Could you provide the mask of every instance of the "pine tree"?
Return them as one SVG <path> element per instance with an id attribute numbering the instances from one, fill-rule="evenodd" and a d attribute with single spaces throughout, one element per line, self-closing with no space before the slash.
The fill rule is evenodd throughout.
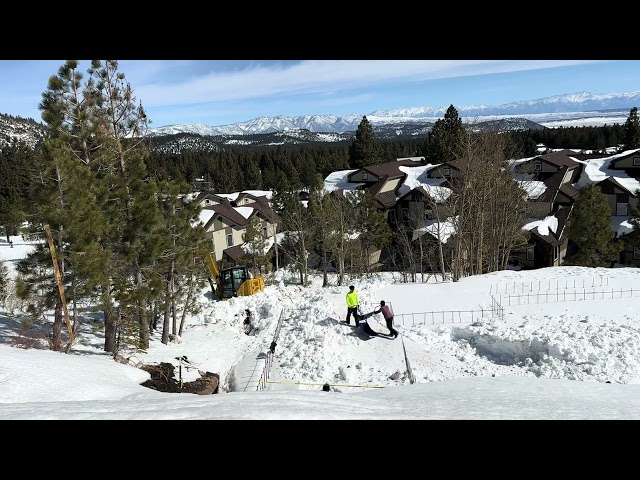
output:
<path id="1" fill-rule="evenodd" d="M 568 222 L 567 236 L 578 248 L 576 253 L 566 257 L 564 263 L 568 265 L 576 265 L 594 267 L 610 267 L 622 248 L 614 243 L 614 234 L 611 227 L 611 211 L 606 197 L 595 185 L 591 184 L 581 190 L 574 204 L 572 212 Z"/>
<path id="2" fill-rule="evenodd" d="M 269 257 L 267 247 L 268 241 L 263 232 L 262 223 L 258 217 L 254 216 L 250 220 L 244 235 L 244 240 L 246 244 L 246 248 L 247 252 L 246 256 L 253 268 L 256 275 L 262 272 L 262 271 L 269 263 Z"/>
<path id="3" fill-rule="evenodd" d="M 355 202 L 354 209 L 355 214 L 354 223 L 359 226 L 359 235 L 358 239 L 361 246 L 361 255 L 364 255 L 362 263 L 365 271 L 369 272 L 370 262 L 369 255 L 375 250 L 381 249 L 390 244 L 393 234 L 385 216 L 379 209 L 377 202 L 369 192 L 365 191 L 358 191 L 359 195 L 352 197 Z"/>
<path id="4" fill-rule="evenodd" d="M 313 234 L 312 221 L 307 208 L 299 199 L 297 192 L 295 191 L 279 192 L 278 197 L 278 201 L 282 202 L 283 211 L 281 215 L 283 230 L 287 231 L 287 240 L 293 247 L 294 251 L 293 258 L 300 275 L 300 283 L 306 287 L 308 284 L 308 252 L 312 250 L 313 246 Z"/>
<path id="5" fill-rule="evenodd" d="M 637 107 L 633 107 L 630 111 L 630 113 L 624 125 L 623 134 L 623 149 L 628 150 L 640 148 L 640 121 L 638 118 Z"/>
<path id="6" fill-rule="evenodd" d="M 0 146 L 0 185 L 0 226 L 5 226 L 5 232 L 9 237 L 27 217 L 29 208 L 28 196 L 31 178 L 34 173 L 34 166 L 38 161 L 39 152 L 33 149 L 23 142 L 17 141 Z"/>
<path id="7" fill-rule="evenodd" d="M 263 182 L 262 175 L 260 170 L 259 163 L 255 160 L 250 159 L 246 164 L 246 168 L 244 173 L 245 179 L 245 185 L 249 185 L 249 189 L 261 190 L 263 187 Z"/>
<path id="8" fill-rule="evenodd" d="M 462 136 L 464 129 L 461 118 L 459 118 L 458 113 L 454 106 L 450 105 L 447 110 L 443 119 L 438 119 L 429 133 L 427 139 L 425 146 L 425 159 L 426 163 L 437 164 L 454 160 L 459 157 L 461 152 Z"/>
<path id="9" fill-rule="evenodd" d="M 312 222 L 313 231 L 314 235 L 317 240 L 317 246 L 321 260 L 321 267 L 323 274 L 323 287 L 328 286 L 328 266 L 332 256 L 331 254 L 337 245 L 336 225 L 338 224 L 338 208 L 337 201 L 333 195 L 324 194 L 323 187 L 324 183 L 321 175 L 317 174 L 311 188 L 310 195 L 310 200 L 308 206 Z"/>
<path id="10" fill-rule="evenodd" d="M 355 137 L 349 148 L 349 165 L 353 168 L 360 168 L 364 166 L 380 164 L 382 161 L 381 149 L 376 140 L 373 128 L 365 115 L 363 117 L 355 133 Z"/>
<path id="11" fill-rule="evenodd" d="M 155 305 L 155 310 L 163 312 L 164 318 L 161 342 L 167 344 L 171 335 L 175 338 L 181 334 L 187 312 L 197 311 L 195 290 L 204 286 L 206 275 L 204 271 L 194 260 L 197 255 L 208 248 L 208 242 L 205 238 L 204 229 L 201 225 L 193 226 L 201 209 L 193 200 L 185 195 L 190 192 L 189 184 L 183 183 L 179 184 L 166 181 L 159 184 L 159 205 L 161 209 L 164 235 L 159 236 L 161 245 L 155 266 L 155 278 L 163 279 L 163 285 L 158 285 L 155 290 L 157 294 L 151 297 Z M 180 327 L 178 327 L 178 310 L 182 304 L 182 311 Z"/>
<path id="12" fill-rule="evenodd" d="M 57 245 L 62 253 L 61 261 L 63 269 L 72 252 L 82 253 L 94 252 L 99 262 L 80 259 L 72 268 L 76 274 L 86 267 L 86 281 L 91 280 L 97 287 L 105 318 L 105 351 L 115 352 L 118 320 L 115 310 L 116 303 L 140 323 L 140 346 L 148 347 L 148 303 L 159 294 L 153 271 L 158 262 L 157 256 L 162 250 L 162 219 L 158 202 L 158 189 L 154 179 L 146 172 L 145 161 L 148 156 L 142 135 L 149 122 L 141 104 L 137 104 L 131 87 L 115 60 L 91 61 L 86 82 L 78 69 L 78 61 L 67 61 L 50 80 L 39 107 L 49 135 L 47 149 L 53 174 L 49 190 L 57 202 L 55 209 L 45 213 L 43 220 L 56 222 Z M 82 226 L 83 216 L 93 217 L 93 221 Z M 84 209 L 79 205 L 86 198 L 88 204 Z"/>

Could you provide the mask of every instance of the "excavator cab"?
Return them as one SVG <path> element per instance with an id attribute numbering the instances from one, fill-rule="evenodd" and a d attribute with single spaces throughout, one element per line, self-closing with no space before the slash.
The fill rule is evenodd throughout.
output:
<path id="1" fill-rule="evenodd" d="M 236 266 L 238 267 L 233 267 L 222 270 L 220 274 L 220 282 L 219 286 L 222 298 L 230 298 L 235 296 L 240 289 L 243 283 L 249 279 L 250 277 L 247 266 Z"/>
<path id="2" fill-rule="evenodd" d="M 207 265 L 211 275 L 210 279 L 213 292 L 219 299 L 223 300 L 238 296 L 243 296 L 252 295 L 264 289 L 264 278 L 260 276 L 253 278 L 249 272 L 248 267 L 244 266 L 237 266 L 226 268 L 220 271 L 215 260 L 209 251 L 205 255 Z M 218 288 L 214 288 L 214 281 Z"/>

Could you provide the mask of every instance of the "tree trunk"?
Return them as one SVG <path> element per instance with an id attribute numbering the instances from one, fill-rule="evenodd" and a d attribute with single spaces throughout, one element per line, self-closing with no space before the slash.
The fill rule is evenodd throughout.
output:
<path id="1" fill-rule="evenodd" d="M 180 325 L 178 335 L 182 336 L 183 332 L 183 328 L 185 324 L 186 319 L 186 315 L 192 298 L 193 290 L 194 288 L 192 283 L 189 287 L 186 300 L 185 302 L 185 306 L 182 313 Z"/>
<path id="2" fill-rule="evenodd" d="M 171 316 L 170 315 L 170 308 L 169 289 L 169 285 L 167 282 L 167 295 L 164 302 L 163 323 L 161 342 L 164 344 L 168 344 L 169 339 L 170 323 Z"/>
<path id="3" fill-rule="evenodd" d="M 116 354 L 116 343 L 117 321 L 114 314 L 108 287 L 102 286 L 102 307 L 104 318 L 105 337 L 104 344 L 104 351 L 112 354 Z"/>
<path id="4" fill-rule="evenodd" d="M 172 334 L 177 336 L 177 318 L 175 296 L 174 271 L 175 267 L 175 262 L 173 258 L 170 263 L 169 281 L 168 284 L 169 297 L 171 304 L 172 326 Z"/>
<path id="5" fill-rule="evenodd" d="M 149 348 L 149 322 L 147 308 L 147 302 L 144 298 L 139 301 L 139 313 L 138 311 L 139 318 L 139 322 L 140 330 L 139 334 L 140 342 L 140 347 L 144 349 Z M 143 284 L 142 272 L 138 266 L 136 269 L 136 285 L 139 289 Z"/>
<path id="6" fill-rule="evenodd" d="M 62 301 L 59 293 L 57 293 L 56 298 L 54 314 L 54 321 L 52 329 L 52 339 L 51 350 L 58 351 L 62 350 L 62 346 L 61 335 L 63 320 L 63 314 Z"/>
<path id="7" fill-rule="evenodd" d="M 327 262 L 327 254 L 326 249 L 323 249 L 323 285 L 321 286 L 326 287 L 328 284 L 328 280 L 327 267 L 328 269 Z"/>

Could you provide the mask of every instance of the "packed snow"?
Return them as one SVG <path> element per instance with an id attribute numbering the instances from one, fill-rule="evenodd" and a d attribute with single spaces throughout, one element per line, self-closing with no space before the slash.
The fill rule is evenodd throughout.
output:
<path id="1" fill-rule="evenodd" d="M 129 353 L 129 364 L 119 364 L 102 350 L 103 334 L 94 320 L 81 320 L 77 340 L 68 355 L 47 350 L 45 322 L 26 337 L 10 299 L 0 311 L 0 419 L 525 419 L 640 419 L 640 269 L 557 267 L 529 271 L 504 271 L 443 282 L 429 276 L 424 283 L 402 283 L 400 274 L 387 273 L 349 279 L 340 287 L 332 274 L 330 287 L 321 287 L 322 277 L 312 274 L 309 288 L 297 284 L 298 275 L 280 270 L 277 276 L 268 276 L 265 290 L 252 296 L 215 301 L 207 288 L 201 293 L 202 313 L 189 317 L 183 335 L 167 345 L 160 343 L 160 332 L 153 332 L 149 350 Z M 206 396 L 156 392 L 140 385 L 149 375 L 135 366 L 164 362 L 176 364 L 183 355 L 192 367 L 183 369 L 184 381 L 196 378 L 201 370 L 220 374 L 220 393 Z M 345 296 L 350 283 L 357 288 L 362 313 L 372 312 L 382 299 L 391 305 L 400 337 L 368 336 L 362 329 L 340 323 L 346 318 Z M 33 245 L 13 236 L 13 248 L 4 240 L 0 241 L 0 256 L 15 277 L 15 264 Z M 265 365 L 264 357 L 279 332 L 268 380 L 256 389 Z M 375 331 L 386 333 L 385 321 L 376 313 L 368 319 Z M 247 308 L 251 313 L 253 331 L 246 335 L 243 325 Z"/>

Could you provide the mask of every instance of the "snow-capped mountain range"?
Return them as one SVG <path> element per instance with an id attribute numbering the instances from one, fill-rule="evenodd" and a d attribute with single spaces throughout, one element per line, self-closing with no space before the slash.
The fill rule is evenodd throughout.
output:
<path id="1" fill-rule="evenodd" d="M 438 107 L 418 107 L 375 111 L 365 114 L 354 114 L 342 116 L 330 115 L 315 115 L 260 117 L 244 122 L 218 126 L 214 126 L 199 124 L 171 125 L 150 129 L 149 135 L 168 135 L 182 133 L 191 133 L 205 136 L 228 135 L 248 135 L 302 129 L 312 132 L 342 133 L 356 130 L 364 115 L 373 126 L 396 124 L 433 122 L 443 117 L 449 105 Z M 640 104 L 640 91 L 627 93 L 594 94 L 582 92 L 508 103 L 497 106 L 476 105 L 454 106 L 464 122 L 471 123 L 519 116 L 552 128 L 554 122 L 594 117 L 612 117 L 617 120 L 626 118 L 631 108 Z"/>

